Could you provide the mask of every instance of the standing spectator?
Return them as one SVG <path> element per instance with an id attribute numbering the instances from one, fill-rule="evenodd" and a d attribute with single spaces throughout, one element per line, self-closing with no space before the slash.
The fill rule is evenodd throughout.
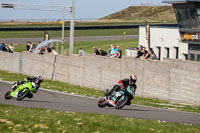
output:
<path id="1" fill-rule="evenodd" d="M 122 56 L 122 49 L 121 51 L 120 46 L 117 46 L 117 50 L 118 49 L 116 57 L 119 58 L 123 57 Z"/>
<path id="2" fill-rule="evenodd" d="M 9 44 L 8 49 L 9 52 L 13 53 L 14 52 L 14 48 L 13 44 Z"/>
<path id="3" fill-rule="evenodd" d="M 143 55 L 142 50 L 143 46 L 141 45 L 139 45 L 137 49 L 137 54 L 136 58 L 139 58 Z"/>
<path id="4" fill-rule="evenodd" d="M 107 52 L 103 50 L 101 49 L 103 48 L 100 48 L 98 49 L 101 56 L 107 56 Z"/>
<path id="5" fill-rule="evenodd" d="M 48 32 L 46 31 L 45 30 L 44 37 L 44 41 L 49 40 L 50 40 L 50 36 Z"/>
<path id="6" fill-rule="evenodd" d="M 83 49 L 81 48 L 79 48 L 79 56 L 81 56 L 85 55 L 85 53 Z"/>
<path id="7" fill-rule="evenodd" d="M 93 48 L 95 56 L 96 55 L 100 55 L 99 51 L 97 50 L 95 46 Z"/>
<path id="8" fill-rule="evenodd" d="M 52 49 L 52 52 L 51 53 L 55 55 L 58 55 L 58 53 L 56 52 L 54 47 L 50 48 Z"/>
<path id="9" fill-rule="evenodd" d="M 147 52 L 145 47 L 142 48 L 142 53 L 143 53 L 141 57 L 141 59 L 145 59 L 149 58 L 149 55 L 148 50 Z"/>
<path id="10" fill-rule="evenodd" d="M 150 56 L 149 59 L 153 60 L 157 60 L 158 59 L 152 48 L 151 48 L 149 52 Z"/>

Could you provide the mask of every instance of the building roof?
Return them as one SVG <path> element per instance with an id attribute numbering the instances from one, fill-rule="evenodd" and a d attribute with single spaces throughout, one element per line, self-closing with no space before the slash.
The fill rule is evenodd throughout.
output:
<path id="1" fill-rule="evenodd" d="M 200 0 L 164 0 L 163 3 L 173 4 L 182 3 L 196 2 L 200 2 Z"/>

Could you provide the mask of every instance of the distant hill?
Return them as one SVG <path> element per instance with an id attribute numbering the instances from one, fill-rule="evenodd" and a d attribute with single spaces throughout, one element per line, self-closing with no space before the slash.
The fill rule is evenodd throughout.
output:
<path id="1" fill-rule="evenodd" d="M 170 6 L 132 6 L 125 9 L 110 15 L 104 17 L 98 20 L 120 21 L 118 20 L 125 21 L 142 22 L 144 22 L 146 20 L 150 22 L 159 22 L 176 23 L 176 19 L 174 11 L 172 7 Z"/>

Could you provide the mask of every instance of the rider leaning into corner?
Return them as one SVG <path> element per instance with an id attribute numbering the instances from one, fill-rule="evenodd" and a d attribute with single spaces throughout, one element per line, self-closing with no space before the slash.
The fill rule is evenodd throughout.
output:
<path id="1" fill-rule="evenodd" d="M 122 90 L 122 91 L 126 89 L 131 95 L 132 96 L 128 102 L 127 105 L 130 105 L 131 104 L 131 100 L 134 98 L 136 89 L 137 89 L 136 83 L 137 79 L 136 75 L 132 74 L 131 74 L 128 80 L 128 78 L 123 79 L 118 81 L 118 84 L 113 86 L 113 87 L 108 93 L 113 96 L 113 97 L 107 102 L 113 106 L 115 106 L 117 97 L 115 94 L 116 94 L 115 92 Z"/>
<path id="2" fill-rule="evenodd" d="M 26 87 L 27 87 L 35 93 L 37 93 L 37 92 L 40 87 L 40 85 L 43 81 L 43 80 L 42 76 L 38 76 L 40 77 L 26 77 L 24 81 L 19 81 L 14 83 L 12 87 L 13 90 L 17 89 L 18 86 L 22 84 Z M 28 97 L 31 98 L 33 97 L 33 94 L 29 93 Z M 29 85 L 30 84 L 32 85 Z"/>

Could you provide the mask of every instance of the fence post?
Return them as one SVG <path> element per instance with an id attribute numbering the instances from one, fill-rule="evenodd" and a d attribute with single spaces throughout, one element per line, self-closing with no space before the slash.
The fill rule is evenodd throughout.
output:
<path id="1" fill-rule="evenodd" d="M 55 55 L 53 67 L 52 77 L 51 79 L 52 81 L 54 77 L 54 73 L 56 65 L 56 59 L 57 55 Z"/>
<path id="2" fill-rule="evenodd" d="M 23 53 L 20 53 L 19 58 L 19 73 L 22 73 L 23 71 Z"/>

